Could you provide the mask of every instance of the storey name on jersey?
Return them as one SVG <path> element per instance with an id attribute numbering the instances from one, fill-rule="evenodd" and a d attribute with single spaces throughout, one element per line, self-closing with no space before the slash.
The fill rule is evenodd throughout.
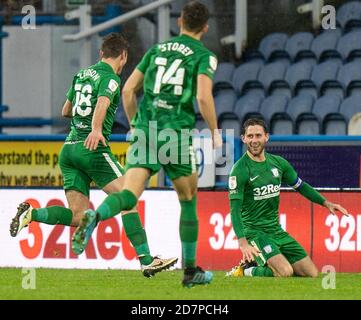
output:
<path id="1" fill-rule="evenodd" d="M 170 42 L 161 44 L 158 45 L 160 52 L 172 51 L 176 51 L 184 55 L 184 56 L 188 56 L 194 53 L 194 51 L 190 48 L 184 44 L 176 42 Z"/>
<path id="2" fill-rule="evenodd" d="M 170 128 L 177 130 L 185 128 L 191 129 L 195 127 L 195 113 L 193 104 L 197 93 L 197 76 L 203 74 L 212 79 L 217 68 L 217 57 L 203 45 L 201 41 L 184 34 L 167 41 L 156 45 L 149 49 L 136 68 L 144 74 L 144 95 L 137 113 L 132 122 L 133 126 L 140 127 L 148 127 L 149 121 L 157 121 L 159 129 Z"/>

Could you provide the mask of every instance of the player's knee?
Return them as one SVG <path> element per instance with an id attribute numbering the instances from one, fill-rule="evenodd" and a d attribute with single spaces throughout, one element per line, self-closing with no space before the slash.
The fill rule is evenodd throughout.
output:
<path id="1" fill-rule="evenodd" d="M 318 272 L 317 268 L 313 268 L 308 274 L 309 277 L 316 278 L 318 277 Z"/>
<path id="2" fill-rule="evenodd" d="M 282 267 L 277 268 L 277 272 L 279 277 L 289 277 L 293 276 L 294 271 L 293 270 L 292 266 L 288 265 L 283 265 L 285 266 L 280 266 Z"/>
<path id="3" fill-rule="evenodd" d="M 193 200 L 193 199 L 196 195 L 197 190 L 195 189 L 189 189 L 178 193 L 179 200 L 182 201 L 189 201 Z"/>

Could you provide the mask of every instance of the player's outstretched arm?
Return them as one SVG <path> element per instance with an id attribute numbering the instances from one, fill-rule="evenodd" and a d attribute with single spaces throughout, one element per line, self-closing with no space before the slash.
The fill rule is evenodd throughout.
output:
<path id="1" fill-rule="evenodd" d="M 67 99 L 63 106 L 62 111 L 62 116 L 65 117 L 71 118 L 72 116 L 72 102 L 68 99 Z"/>
<path id="2" fill-rule="evenodd" d="M 222 139 L 219 133 L 217 124 L 217 120 L 214 101 L 212 93 L 212 89 L 213 83 L 211 79 L 207 75 L 203 74 L 199 74 L 197 78 L 197 99 L 200 113 L 206 122 L 210 130 L 212 135 L 213 143 L 214 148 L 218 148 L 222 146 Z"/>
<path id="3" fill-rule="evenodd" d="M 345 215 L 348 215 L 348 211 L 338 204 L 335 204 L 328 201 L 315 189 L 310 185 L 299 178 L 295 170 L 291 164 L 286 160 L 280 157 L 280 160 L 284 170 L 284 174 L 282 180 L 289 185 L 303 196 L 312 202 L 316 203 L 328 208 L 332 214 L 336 214 L 337 210 L 338 211 Z"/>
<path id="4" fill-rule="evenodd" d="M 338 211 L 347 216 L 348 214 L 347 210 L 341 206 L 342 205 L 332 203 L 326 200 L 320 193 L 307 183 L 306 182 L 302 182 L 302 184 L 296 190 L 309 200 L 315 203 L 317 203 L 329 209 L 332 214 L 336 214 L 337 210 Z"/>
<path id="5" fill-rule="evenodd" d="M 129 124 L 130 124 L 137 111 L 137 104 L 136 93 L 142 88 L 144 79 L 144 74 L 136 68 L 126 82 L 122 91 L 122 100 L 124 108 Z"/>
<path id="6" fill-rule="evenodd" d="M 335 215 L 337 212 L 338 211 L 342 213 L 343 215 L 348 216 L 349 216 L 349 214 L 347 210 L 341 206 L 342 205 L 332 203 L 326 200 L 323 205 L 329 209 L 331 213 Z"/>
<path id="7" fill-rule="evenodd" d="M 97 101 L 92 120 L 92 130 L 89 134 L 84 142 L 84 146 L 91 151 L 96 150 L 100 141 L 106 147 L 106 141 L 102 133 L 103 125 L 107 110 L 110 105 L 110 99 L 105 96 L 100 96 Z"/>

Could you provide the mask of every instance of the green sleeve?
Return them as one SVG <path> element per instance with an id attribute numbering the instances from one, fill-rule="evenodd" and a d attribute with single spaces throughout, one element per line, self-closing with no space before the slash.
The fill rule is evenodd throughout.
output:
<path id="1" fill-rule="evenodd" d="M 217 68 L 217 64 L 218 64 L 216 56 L 215 56 L 211 54 L 204 54 L 200 59 L 199 65 L 198 66 L 197 75 L 201 74 L 205 74 L 206 75 L 211 79 L 213 80 L 214 75 Z"/>
<path id="2" fill-rule="evenodd" d="M 307 183 L 305 182 L 302 183 L 302 184 L 297 190 L 299 193 L 312 202 L 322 205 L 323 205 L 326 200 L 320 193 Z"/>
<path id="3" fill-rule="evenodd" d="M 150 63 L 152 54 L 153 54 L 153 48 L 150 48 L 145 54 L 142 59 L 139 63 L 136 68 L 144 74 L 145 74 L 148 67 Z"/>
<path id="4" fill-rule="evenodd" d="M 283 174 L 282 181 L 290 186 L 297 191 L 306 198 L 312 202 L 322 205 L 326 200 L 320 193 L 307 183 L 302 181 L 298 176 L 296 172 L 290 163 L 281 157 L 283 169 Z"/>
<path id="5" fill-rule="evenodd" d="M 238 239 L 245 237 L 243 223 L 241 215 L 241 210 L 243 201 L 243 197 L 242 199 L 233 199 L 230 201 L 231 217 L 232 225 L 235 233 Z"/>
<path id="6" fill-rule="evenodd" d="M 106 96 L 107 97 L 112 101 L 116 94 L 120 92 L 120 79 L 115 74 L 114 76 L 104 77 L 104 78 L 100 80 L 98 92 L 98 97 L 102 96 Z"/>
<path id="7" fill-rule="evenodd" d="M 243 203 L 244 192 L 244 188 L 249 177 L 248 171 L 241 166 L 234 166 L 230 173 L 229 180 L 229 194 L 231 214 L 231 219 L 233 228 L 238 239 L 244 237 L 244 229 L 241 215 L 241 211 Z"/>

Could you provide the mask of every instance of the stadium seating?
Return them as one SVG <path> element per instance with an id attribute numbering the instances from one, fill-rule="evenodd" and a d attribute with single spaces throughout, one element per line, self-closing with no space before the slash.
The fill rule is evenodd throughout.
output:
<path id="1" fill-rule="evenodd" d="M 265 60 L 270 62 L 274 61 L 278 59 L 287 59 L 290 57 L 289 56 L 285 49 L 286 43 L 288 39 L 288 35 L 284 33 L 271 33 L 262 39 L 259 46 L 259 50 L 263 56 Z"/>
<path id="2" fill-rule="evenodd" d="M 269 34 L 260 41 L 257 50 L 248 50 L 244 56 L 244 61 L 238 65 L 228 62 L 219 63 L 214 79 L 213 90 L 219 127 L 223 129 L 230 128 L 239 134 L 241 124 L 250 117 L 257 117 L 264 118 L 270 126 L 271 134 L 323 134 L 334 135 L 347 134 L 347 125 L 352 116 L 360 110 L 361 90 L 361 1 L 351 1 L 341 6 L 337 12 L 337 28 L 333 30 L 322 30 L 318 35 L 307 32 L 298 32 L 292 35 L 279 32 Z M 206 124 L 199 113 L 197 102 L 195 106 L 197 128 L 205 128 Z M 119 114 L 116 118 L 123 128 L 128 123 L 120 119 L 123 115 Z"/>
<path id="3" fill-rule="evenodd" d="M 257 80 L 258 75 L 259 71 L 264 64 L 252 62 L 247 62 L 249 63 L 242 64 L 234 70 L 233 75 L 232 81 L 234 89 L 240 94 L 244 94 L 253 87 L 260 88 L 260 86 Z"/>
<path id="4" fill-rule="evenodd" d="M 307 61 L 303 61 L 290 65 L 288 68 L 285 76 L 285 80 L 288 84 L 290 86 L 291 90 L 294 94 L 292 95 L 296 95 L 303 89 L 308 88 L 310 84 L 309 79 L 311 78 L 312 68 L 313 70 L 313 65 L 306 60 Z"/>
<path id="5" fill-rule="evenodd" d="M 222 113 L 218 119 L 218 127 L 223 130 L 224 135 L 227 132 L 224 130 L 234 130 L 234 136 L 239 137 L 241 133 L 241 125 L 240 121 L 238 117 L 235 113 L 231 112 L 226 112 L 228 113 Z"/>
<path id="6" fill-rule="evenodd" d="M 296 62 L 300 60 L 306 59 L 310 59 L 314 60 L 316 58 L 314 53 L 311 50 L 311 45 L 313 41 L 314 37 L 311 33 L 307 32 L 299 32 L 288 38 L 285 48 L 285 49 L 292 61 Z"/>
<path id="7" fill-rule="evenodd" d="M 360 59 L 361 57 L 361 30 L 357 30 L 346 34 L 341 37 L 338 42 L 337 46 L 337 50 L 341 55 L 343 60 L 346 61 L 351 61 L 358 58 Z"/>
<path id="8" fill-rule="evenodd" d="M 237 95 L 233 89 L 226 89 L 221 91 L 216 95 L 214 99 L 216 108 L 217 117 L 218 117 L 223 113 L 228 113 L 233 112 L 234 106 L 235 103 L 237 99 Z"/>
<path id="9" fill-rule="evenodd" d="M 286 118 L 286 110 L 288 99 L 288 97 L 284 95 L 274 95 L 267 97 L 262 103 L 259 112 L 265 120 L 268 125 L 270 126 L 271 122 L 276 115 Z"/>
<path id="10" fill-rule="evenodd" d="M 219 90 L 224 89 L 228 89 L 233 88 L 232 79 L 233 73 L 235 69 L 235 68 L 234 64 L 230 63 L 220 63 L 217 68 L 217 70 L 214 76 L 213 85 L 213 92 L 215 93 Z"/>
<path id="11" fill-rule="evenodd" d="M 348 123 L 354 114 L 361 112 L 361 102 L 360 97 L 356 96 L 352 96 L 347 98 L 342 102 L 342 103 L 339 110 L 340 114 L 342 114 L 347 122 Z"/>
<path id="12" fill-rule="evenodd" d="M 241 97 L 236 103 L 234 108 L 234 112 L 238 117 L 242 123 L 251 117 L 261 117 L 260 113 L 259 112 L 260 106 L 263 99 L 263 95 L 253 94 L 248 94 L 246 95 Z"/>
<path id="13" fill-rule="evenodd" d="M 337 79 L 342 86 L 344 91 L 346 95 L 350 95 L 353 93 L 360 93 L 361 89 L 361 61 L 356 61 L 345 64 L 341 67 L 338 73 Z"/>
<path id="14" fill-rule="evenodd" d="M 358 1 L 354 1 L 343 4 L 340 8 L 338 8 L 336 16 L 337 23 L 347 32 L 354 29 L 361 28 L 361 3 Z"/>
<path id="15" fill-rule="evenodd" d="M 289 101 L 286 112 L 290 117 L 293 121 L 295 123 L 296 123 L 301 120 L 300 116 L 307 114 L 311 114 L 314 101 L 314 100 L 313 96 L 307 94 L 303 94 L 293 98 L 293 99 Z"/>
<path id="16" fill-rule="evenodd" d="M 196 121 L 195 125 L 196 129 L 200 131 L 204 129 L 207 129 L 208 127 L 207 123 L 204 120 L 200 113 L 196 113 Z"/>
<path id="17" fill-rule="evenodd" d="M 337 95 L 326 95 L 322 97 L 315 101 L 313 106 L 312 113 L 316 116 L 318 120 L 321 125 L 321 129 L 324 134 L 326 130 L 332 130 L 328 127 L 335 125 L 335 121 L 339 122 L 344 123 L 344 118 L 339 112 L 339 107 L 341 102 L 341 98 Z M 337 124 L 336 127 L 337 129 Z"/>
<path id="18" fill-rule="evenodd" d="M 315 55 L 319 62 L 329 59 L 338 59 L 342 60 L 340 53 L 336 49 L 337 43 L 342 34 L 342 30 L 338 28 L 334 30 L 326 30 L 324 31 L 314 39 L 311 46 L 311 50 Z"/>
<path id="19" fill-rule="evenodd" d="M 280 62 L 272 62 L 274 63 L 270 63 L 263 66 L 258 75 L 258 81 L 263 87 L 266 93 L 270 93 L 277 88 L 283 88 L 284 86 L 284 77 L 288 66 Z"/>
<path id="20" fill-rule="evenodd" d="M 340 60 L 327 60 L 319 64 L 315 65 L 312 71 L 311 77 L 311 81 L 314 85 L 316 92 L 316 96 L 314 91 L 313 95 L 316 99 L 317 95 L 323 94 L 323 90 L 327 89 L 330 82 L 331 84 L 333 80 L 337 78 L 338 70 L 342 64 Z M 312 92 L 311 90 L 308 92 Z"/>
<path id="21" fill-rule="evenodd" d="M 303 115 L 296 124 L 296 132 L 300 135 L 319 135 L 321 132 L 320 124 L 316 117 L 312 114 L 307 114 L 309 115 Z"/>

